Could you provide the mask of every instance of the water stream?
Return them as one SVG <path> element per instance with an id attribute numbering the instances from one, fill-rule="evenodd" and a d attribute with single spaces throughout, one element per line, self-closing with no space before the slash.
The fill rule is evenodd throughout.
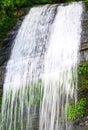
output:
<path id="1" fill-rule="evenodd" d="M 5 77 L 4 84 L 3 96 L 2 109 L 0 126 L 0 130 L 72 130 L 72 125 L 68 123 L 67 118 L 67 107 L 70 102 L 76 102 L 77 98 L 77 91 L 76 93 L 77 85 L 77 71 L 79 55 L 79 51 L 81 36 L 81 18 L 83 10 L 82 3 L 80 2 L 76 2 L 66 5 L 48 5 L 36 7 L 31 8 L 28 14 L 25 18 L 22 24 L 14 41 L 12 49 L 10 58 L 7 64 Z"/>

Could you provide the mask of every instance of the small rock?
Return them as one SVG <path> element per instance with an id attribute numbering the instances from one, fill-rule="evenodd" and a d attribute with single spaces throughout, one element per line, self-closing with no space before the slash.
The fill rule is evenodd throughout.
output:
<path id="1" fill-rule="evenodd" d="M 85 125 L 88 126 L 88 119 L 86 122 L 85 120 Z"/>
<path id="2" fill-rule="evenodd" d="M 82 122 L 78 124 L 81 126 L 84 126 L 86 124 Z"/>
<path id="3" fill-rule="evenodd" d="M 16 17 L 20 17 L 24 15 L 25 13 L 25 11 L 23 10 L 17 10 L 16 12 L 15 10 L 14 16 Z"/>

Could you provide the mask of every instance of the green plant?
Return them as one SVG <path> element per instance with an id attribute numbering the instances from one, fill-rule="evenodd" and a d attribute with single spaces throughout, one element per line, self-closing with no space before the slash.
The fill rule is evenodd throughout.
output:
<path id="1" fill-rule="evenodd" d="M 87 8 L 88 10 L 88 0 L 83 0 Z"/>
<path id="2" fill-rule="evenodd" d="M 67 114 L 68 120 L 74 120 L 78 118 L 82 118 L 84 116 L 85 112 L 85 110 L 87 102 L 85 98 L 81 98 L 83 99 L 80 99 L 80 101 L 78 101 L 76 105 L 69 104 L 71 105 L 68 106 L 68 110 Z"/>
<path id="3" fill-rule="evenodd" d="M 80 75 L 84 75 L 88 73 L 88 62 L 87 63 L 83 63 L 80 67 L 79 65 L 78 71 L 79 76 Z"/>
<path id="4" fill-rule="evenodd" d="M 82 93 L 86 91 L 87 94 L 88 88 L 88 62 L 84 62 L 86 63 L 82 63 L 78 68 L 78 91 L 79 89 L 78 93 L 82 92 Z M 86 98 L 86 95 L 82 95 L 85 96 Z"/>
<path id="5" fill-rule="evenodd" d="M 17 20 L 14 15 L 14 12 L 17 10 L 21 9 L 23 7 L 29 7 L 34 5 L 37 4 L 37 5 L 40 4 L 50 3 L 52 1 L 50 0 L 0 0 L 0 43 L 1 45 L 0 46 L 2 47 L 2 41 L 6 36 L 6 34 L 10 31 L 17 21 Z"/>
<path id="6" fill-rule="evenodd" d="M 0 0 L 0 43 L 3 41 L 1 40 L 5 38 L 7 33 L 9 32 L 7 31 L 10 31 L 13 26 L 14 26 L 17 21 L 18 20 L 14 18 L 14 11 L 18 10 L 23 7 L 29 7 L 35 5 L 45 4 L 49 3 L 48 4 L 52 3 L 56 3 L 59 1 L 57 0 Z M 80 1 L 78 0 L 61 0 L 58 2 L 65 2 L 63 3 L 67 2 Z M 87 7 L 88 5 L 88 0 L 83 0 L 85 3 Z"/>

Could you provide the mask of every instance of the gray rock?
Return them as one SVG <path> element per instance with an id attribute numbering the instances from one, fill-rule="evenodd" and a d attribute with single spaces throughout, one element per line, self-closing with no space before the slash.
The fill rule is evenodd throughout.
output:
<path id="1" fill-rule="evenodd" d="M 88 12 L 85 7 L 84 5 L 84 11 L 82 15 L 82 27 L 81 40 L 80 53 L 80 62 L 88 61 Z"/>
<path id="2" fill-rule="evenodd" d="M 19 27 L 20 27 L 22 22 L 24 18 L 23 16 L 17 23 L 15 27 L 13 27 L 12 31 L 11 31 L 6 35 L 8 36 L 4 39 L 3 43 L 3 47 L 1 48 L 0 49 L 0 94 L 1 96 L 3 92 L 3 88 L 4 76 L 7 62 L 10 57 L 12 46 L 12 44 L 18 32 Z"/>

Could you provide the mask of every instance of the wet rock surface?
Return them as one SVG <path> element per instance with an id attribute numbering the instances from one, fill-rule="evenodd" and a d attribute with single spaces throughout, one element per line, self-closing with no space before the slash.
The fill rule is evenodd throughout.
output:
<path id="1" fill-rule="evenodd" d="M 7 35 L 7 36 L 3 41 L 3 46 L 4 47 L 0 48 L 0 95 L 2 95 L 3 91 L 3 85 L 5 74 L 6 66 L 7 62 L 9 59 L 10 58 L 11 50 L 13 46 L 14 42 L 14 40 L 18 32 L 18 30 L 21 25 L 24 18 L 24 16 L 22 16 L 14 27 L 13 27 L 12 31 L 10 31 Z"/>
<path id="2" fill-rule="evenodd" d="M 85 7 L 84 5 L 84 11 L 82 15 L 82 27 L 81 40 L 80 53 L 80 62 L 88 61 L 88 11 Z"/>
<path id="3" fill-rule="evenodd" d="M 22 23 L 26 14 L 27 14 L 30 8 L 23 8 L 23 9 L 16 12 L 15 11 L 15 15 L 14 13 L 15 17 L 18 17 L 18 22 L 17 23 L 9 33 L 8 31 L 7 37 L 3 40 L 2 45 L 2 47 L 0 47 L 0 95 L 2 95 L 3 91 L 3 85 L 5 74 L 6 65 L 8 60 L 9 60 L 12 48 L 14 44 L 14 40 Z"/>
<path id="4" fill-rule="evenodd" d="M 88 127 L 86 126 L 84 126 L 74 125 L 73 130 L 88 130 Z"/>
<path id="5" fill-rule="evenodd" d="M 77 119 L 76 122 L 75 120 L 73 126 L 73 130 L 88 130 L 88 116 L 85 117 L 81 119 Z"/>

